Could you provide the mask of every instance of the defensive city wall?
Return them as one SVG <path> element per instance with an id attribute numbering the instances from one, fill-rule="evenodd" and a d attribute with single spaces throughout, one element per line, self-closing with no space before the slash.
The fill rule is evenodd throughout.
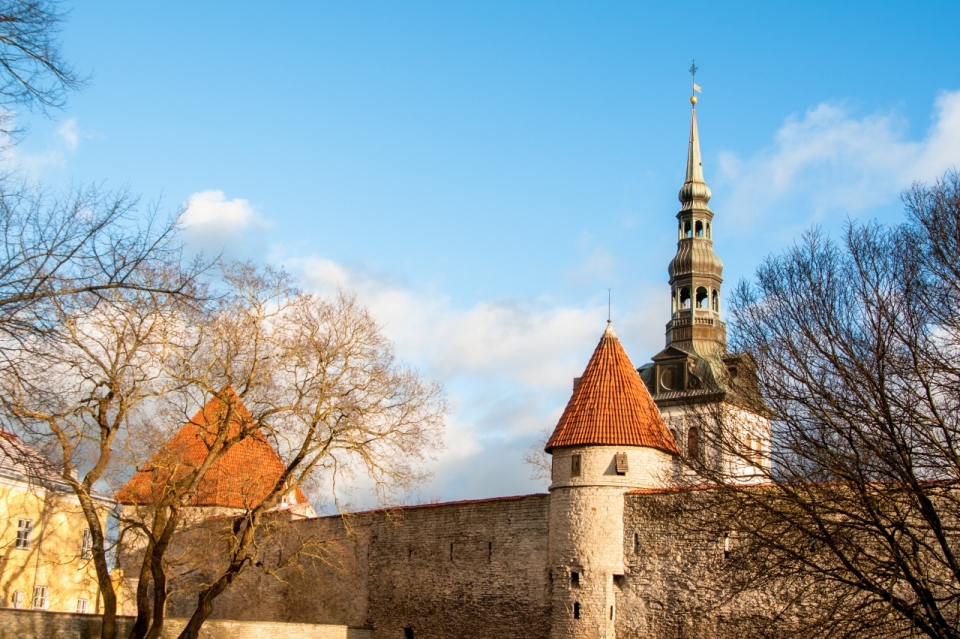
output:
<path id="1" fill-rule="evenodd" d="M 533 639 L 550 636 L 550 582 L 547 559 L 549 495 L 535 495 L 407 507 L 348 515 L 289 521 L 281 538 L 269 541 L 278 554 L 313 543 L 316 549 L 305 551 L 292 566 L 272 576 L 251 568 L 216 601 L 214 618 L 328 624 L 372 628 L 374 638 L 523 637 Z M 186 586 L 182 596 L 174 596 L 167 608 L 171 616 L 189 616 L 195 605 L 195 597 Z"/>
<path id="2" fill-rule="evenodd" d="M 372 639 L 514 639 L 548 639 L 556 615 L 572 616 L 572 610 L 554 610 L 555 602 L 578 598 L 578 587 L 570 583 L 570 571 L 550 570 L 548 525 L 551 495 L 536 495 L 425 505 L 284 522 L 283 542 L 276 537 L 270 540 L 279 555 L 309 541 L 325 551 L 322 559 L 301 555 L 296 564 L 273 575 L 251 568 L 217 602 L 213 619 L 333 625 L 366 630 Z M 767 619 L 771 612 L 782 608 L 768 595 L 734 593 L 728 586 L 738 563 L 735 547 L 721 534 L 706 533 L 685 525 L 675 501 L 690 497 L 685 491 L 642 490 L 624 495 L 622 535 L 624 563 L 623 574 L 612 578 L 615 637 L 700 638 L 744 637 L 750 634 L 747 626 Z M 190 615 L 196 600 L 187 588 L 171 600 L 167 613 L 174 618 Z M 600 636 L 597 628 L 584 629 L 588 635 Z M 586 597 L 581 606 L 599 605 Z M 710 491 L 701 491 L 700 497 L 708 500 Z"/>

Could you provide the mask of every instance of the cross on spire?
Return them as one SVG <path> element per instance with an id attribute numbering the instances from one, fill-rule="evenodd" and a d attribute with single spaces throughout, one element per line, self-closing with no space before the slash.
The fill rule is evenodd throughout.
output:
<path id="1" fill-rule="evenodd" d="M 695 79 L 696 74 L 699 69 L 698 68 L 695 63 L 694 59 L 689 70 L 692 76 L 692 87 L 691 96 L 690 100 L 692 105 L 695 105 L 697 101 L 696 93 L 701 91 L 700 87 L 696 84 Z"/>

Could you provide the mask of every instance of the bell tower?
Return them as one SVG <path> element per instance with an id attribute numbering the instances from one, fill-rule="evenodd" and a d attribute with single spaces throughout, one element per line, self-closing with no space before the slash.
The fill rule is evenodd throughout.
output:
<path id="1" fill-rule="evenodd" d="M 723 280 L 723 263 L 714 251 L 714 214 L 708 205 L 712 194 L 704 179 L 696 110 L 698 85 L 691 97 L 691 118 L 685 178 L 679 192 L 680 210 L 676 215 L 678 239 L 676 252 L 668 266 L 670 293 L 670 318 L 666 325 L 665 348 L 638 370 L 678 447 L 689 460 L 698 460 L 700 466 L 724 471 L 745 481 L 760 480 L 763 470 L 769 468 L 770 425 L 766 407 L 760 396 L 752 359 L 748 354 L 727 352 L 726 326 L 721 317 L 721 287 Z"/>
<path id="2" fill-rule="evenodd" d="M 720 317 L 721 289 L 723 265 L 713 248 L 713 213 L 708 205 L 712 192 L 704 181 L 697 124 L 696 96 L 691 96 L 692 112 L 685 182 L 678 193 L 681 207 L 676 216 L 678 223 L 678 240 L 677 251 L 668 268 L 671 291 L 671 318 L 666 327 L 666 345 L 696 354 L 705 355 L 726 350 L 726 328 Z"/>

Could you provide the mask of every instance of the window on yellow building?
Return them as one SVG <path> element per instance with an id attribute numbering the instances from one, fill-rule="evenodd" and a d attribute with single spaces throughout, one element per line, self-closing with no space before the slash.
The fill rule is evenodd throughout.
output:
<path id="1" fill-rule="evenodd" d="M 14 591 L 11 597 L 10 608 L 23 608 L 24 602 L 24 595 L 23 591 L 18 590 Z"/>
<path id="2" fill-rule="evenodd" d="M 21 549 L 29 549 L 31 546 L 31 538 L 33 527 L 33 520 L 21 518 L 18 521 L 18 525 L 16 543 L 16 548 Z"/>
<path id="3" fill-rule="evenodd" d="M 83 533 L 81 551 L 81 559 L 90 559 L 92 556 L 92 537 L 90 529 L 85 529 Z"/>
<path id="4" fill-rule="evenodd" d="M 89 614 L 89 600 L 85 598 L 79 598 L 77 602 L 77 613 L 84 614 Z"/>
<path id="5" fill-rule="evenodd" d="M 46 609 L 48 604 L 48 588 L 45 586 L 37 586 L 34 588 L 33 609 Z"/>

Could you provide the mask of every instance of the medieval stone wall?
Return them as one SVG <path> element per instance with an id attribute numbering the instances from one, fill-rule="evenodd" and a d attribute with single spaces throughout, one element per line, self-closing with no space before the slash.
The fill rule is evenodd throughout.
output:
<path id="1" fill-rule="evenodd" d="M 258 542 L 260 549 L 257 559 L 267 570 L 257 566 L 248 567 L 215 602 L 212 618 L 364 626 L 368 626 L 368 556 L 369 522 L 358 516 L 346 522 L 340 516 L 310 519 L 265 521 Z M 197 592 L 222 565 L 230 520 L 211 520 L 205 527 L 184 532 L 175 537 L 171 554 L 182 556 L 193 553 L 194 561 L 178 565 L 180 577 L 171 580 L 170 597 L 167 604 L 167 615 L 189 617 L 195 609 Z"/>
<path id="2" fill-rule="evenodd" d="M 550 585 L 547 559 L 549 503 L 547 494 L 419 506 L 337 517 L 289 521 L 282 536 L 271 538 L 265 560 L 313 543 L 313 551 L 303 553 L 295 564 L 272 577 L 255 568 L 248 569 L 216 602 L 213 618 L 336 624 L 372 628 L 372 639 L 418 639 L 547 638 L 550 625 Z M 167 606 L 171 616 L 190 615 L 197 600 L 183 582 Z M 318 549 L 325 553 L 322 558 L 314 556 Z"/>
<path id="3" fill-rule="evenodd" d="M 712 490 L 695 490 L 650 494 L 629 494 L 625 496 L 624 517 L 624 542 L 625 574 L 615 582 L 618 614 L 616 625 L 617 637 L 655 637 L 659 639 L 716 639 L 778 636 L 768 622 L 785 608 L 784 602 L 776 600 L 776 594 L 742 587 L 743 583 L 735 532 L 697 524 L 696 508 L 710 508 Z M 789 627 L 789 619 L 782 619 L 779 628 Z"/>
<path id="4" fill-rule="evenodd" d="M 396 519 L 375 518 L 370 543 L 370 608 L 374 639 L 403 639 L 407 627 L 417 639 L 547 638 L 550 624 L 550 585 L 547 567 L 548 523 L 548 495 L 532 496 L 404 509 Z"/>

